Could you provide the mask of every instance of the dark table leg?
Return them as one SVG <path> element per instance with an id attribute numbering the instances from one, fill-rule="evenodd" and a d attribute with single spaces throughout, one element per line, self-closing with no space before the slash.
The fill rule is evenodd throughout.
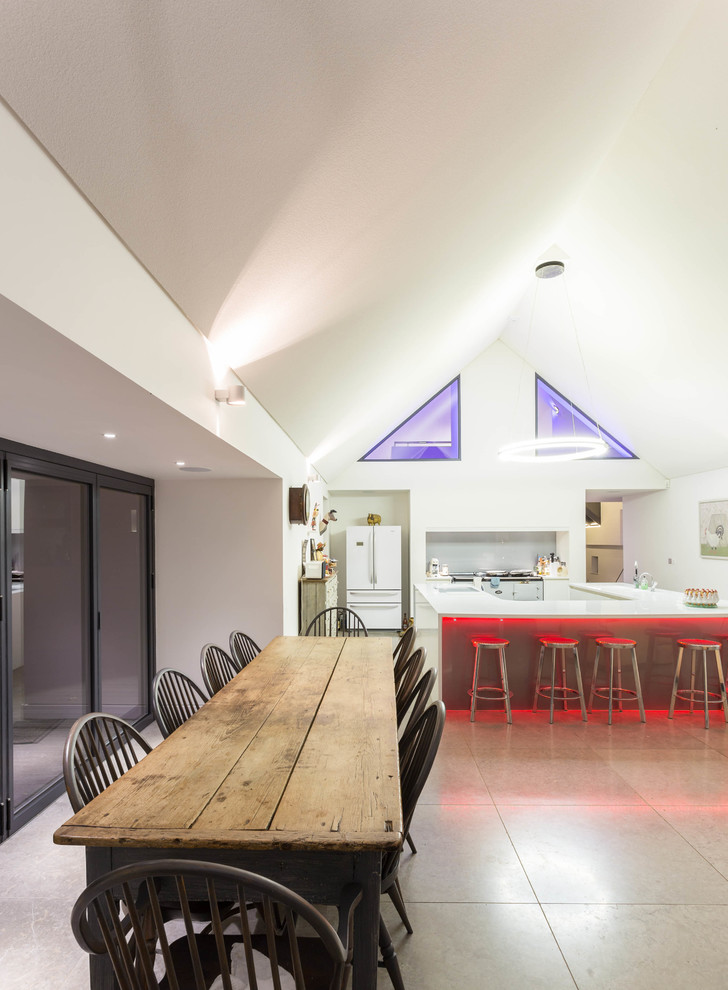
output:
<path id="1" fill-rule="evenodd" d="M 356 854 L 354 868 L 354 881 L 360 884 L 363 889 L 363 897 L 356 909 L 354 924 L 354 945 L 352 990 L 373 990 L 377 983 L 377 972 L 381 879 L 381 853 L 376 851 Z"/>
<path id="2" fill-rule="evenodd" d="M 107 954 L 101 956 L 91 955 L 89 959 L 90 986 L 91 990 L 118 990 L 111 964 Z M 112 850 L 107 848 L 86 847 L 86 867 L 87 883 L 90 883 L 106 873 L 112 868 Z"/>

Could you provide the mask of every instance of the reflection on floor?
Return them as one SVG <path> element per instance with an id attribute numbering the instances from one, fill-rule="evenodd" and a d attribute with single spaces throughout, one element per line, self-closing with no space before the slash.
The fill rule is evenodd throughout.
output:
<path id="1" fill-rule="evenodd" d="M 728 729 L 716 714 L 706 732 L 699 715 L 666 720 L 665 713 L 649 713 L 646 726 L 632 713 L 622 713 L 611 728 L 597 713 L 584 725 L 577 715 L 559 713 L 550 727 L 545 714 L 517 713 L 510 729 L 498 713 L 479 714 L 473 726 L 464 713 L 450 713 L 437 762 L 417 809 L 412 832 L 419 854 L 404 854 L 401 878 L 415 932 L 407 937 L 390 904 L 383 905 L 409 990 L 448 990 L 452 987 L 605 990 L 723 989 L 728 981 L 723 935 L 728 917 Z M 71 903 L 84 885 L 83 851 L 52 845 L 52 830 L 71 813 L 64 797 L 0 848 L 0 960 L 3 990 L 32 986 L 74 990 L 87 988 L 87 960 L 73 941 L 68 922 Z M 378 987 L 389 989 L 386 973 L 381 971 Z"/>
<path id="2" fill-rule="evenodd" d="M 66 720 L 36 720 L 13 724 L 13 794 L 16 804 L 20 805 L 56 777 L 62 764 L 62 754 L 69 731 L 75 720 L 71 718 Z"/>

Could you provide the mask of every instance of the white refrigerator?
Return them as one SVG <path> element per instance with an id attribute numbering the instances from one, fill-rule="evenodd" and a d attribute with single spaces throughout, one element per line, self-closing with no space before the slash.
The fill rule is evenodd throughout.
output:
<path id="1" fill-rule="evenodd" d="M 346 531 L 346 548 L 347 606 L 359 614 L 368 629 L 400 629 L 402 622 L 401 555 L 401 526 L 349 526 Z"/>

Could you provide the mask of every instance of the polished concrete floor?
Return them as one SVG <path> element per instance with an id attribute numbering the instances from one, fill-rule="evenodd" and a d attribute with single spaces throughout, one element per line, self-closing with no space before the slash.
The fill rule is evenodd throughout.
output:
<path id="1" fill-rule="evenodd" d="M 627 990 L 724 989 L 728 982 L 726 935 L 728 928 L 728 729 L 716 714 L 707 732 L 699 715 L 667 719 L 664 713 L 649 713 L 646 726 L 632 713 L 621 714 L 610 729 L 596 712 L 585 725 L 575 713 L 559 713 L 551 727 L 546 714 L 515 713 L 511 728 L 498 713 L 479 714 L 472 726 L 465 713 L 449 713 L 439 757 L 417 808 L 412 831 L 419 853 L 404 855 L 400 874 L 415 933 L 408 937 L 389 903 L 384 906 L 408 990 L 445 990 L 462 987 L 520 990 Z M 70 810 L 64 797 L 0 847 L 0 981 L 4 990 L 29 987 L 80 990 L 87 987 L 87 962 L 71 936 L 68 921 L 71 903 L 84 884 L 83 851 L 52 845 L 51 835 Z M 380 972 L 379 988 L 389 988 L 386 973 Z"/>

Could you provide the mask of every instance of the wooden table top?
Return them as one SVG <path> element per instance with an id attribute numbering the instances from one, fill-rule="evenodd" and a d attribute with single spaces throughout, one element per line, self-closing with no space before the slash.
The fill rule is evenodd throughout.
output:
<path id="1" fill-rule="evenodd" d="M 392 652 L 387 638 L 278 637 L 198 712 L 141 761 L 56 831 L 53 841 L 62 844 L 164 848 L 341 850 L 385 849 L 402 843 L 402 826 Z"/>

